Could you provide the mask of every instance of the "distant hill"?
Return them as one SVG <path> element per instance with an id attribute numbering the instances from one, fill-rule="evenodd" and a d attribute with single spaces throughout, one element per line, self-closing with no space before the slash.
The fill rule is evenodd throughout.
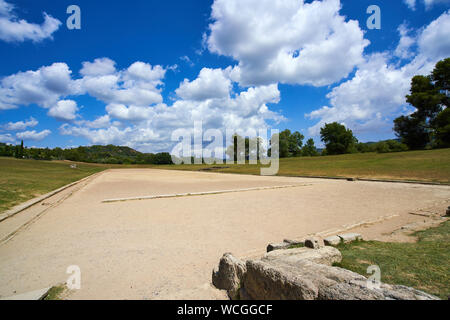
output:
<path id="1" fill-rule="evenodd" d="M 0 156 L 5 156 L 32 159 L 41 160 L 67 160 L 83 162 L 96 163 L 119 164 L 172 164 L 172 159 L 169 153 L 142 153 L 126 146 L 103 145 L 85 146 L 81 146 L 77 148 L 66 149 L 58 148 L 51 149 L 47 148 L 24 148 L 23 150 L 18 146 L 8 145 L 0 142 Z"/>

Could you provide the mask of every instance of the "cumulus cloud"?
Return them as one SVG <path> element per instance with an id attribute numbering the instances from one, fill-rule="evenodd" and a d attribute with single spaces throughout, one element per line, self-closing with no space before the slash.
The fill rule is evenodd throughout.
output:
<path id="1" fill-rule="evenodd" d="M 77 118 L 76 112 L 78 111 L 77 103 L 75 101 L 71 100 L 59 100 L 56 105 L 50 108 L 47 114 L 52 117 L 57 118 L 55 119 L 66 121 L 71 121 Z"/>
<path id="2" fill-rule="evenodd" d="M 72 81 L 71 76 L 71 71 L 66 63 L 53 63 L 52 65 L 42 67 L 35 71 L 20 72 L 1 79 L 0 84 L 0 110 L 11 109 L 16 108 L 20 105 L 25 105 L 36 104 L 45 108 L 49 108 L 57 103 L 60 97 L 71 94 L 75 94 L 80 90 L 77 86 L 76 82 Z"/>
<path id="3" fill-rule="evenodd" d="M 410 36 L 411 30 L 409 30 L 405 24 L 403 24 L 399 26 L 398 31 L 400 35 L 400 40 L 394 52 L 394 55 L 402 59 L 407 59 L 413 56 L 414 52 L 410 48 L 415 44 L 416 40 L 415 38 Z"/>
<path id="4" fill-rule="evenodd" d="M 98 58 L 91 62 L 87 61 L 82 63 L 82 69 L 80 70 L 80 74 L 84 76 L 101 76 L 114 74 L 116 72 L 115 63 L 114 61 L 108 58 Z"/>
<path id="5" fill-rule="evenodd" d="M 450 0 L 423 0 L 422 2 L 424 3 L 425 7 L 427 10 L 431 8 L 433 6 L 439 4 L 449 4 L 450 2 Z M 416 0 L 404 0 L 404 3 L 412 10 L 416 10 Z"/>
<path id="6" fill-rule="evenodd" d="M 10 131 L 15 131 L 24 130 L 28 127 L 36 127 L 34 126 L 38 125 L 38 121 L 32 117 L 30 117 L 29 120 L 14 122 L 8 122 L 8 123 L 1 126 L 0 127 L 5 130 Z"/>
<path id="7" fill-rule="evenodd" d="M 411 10 L 415 10 L 416 8 L 416 0 L 404 0 L 404 2 Z"/>
<path id="8" fill-rule="evenodd" d="M 433 5 L 442 4 L 450 4 L 450 0 L 424 0 L 425 7 L 426 9 L 430 9 Z"/>
<path id="9" fill-rule="evenodd" d="M 105 128 L 111 126 L 111 120 L 109 116 L 110 115 L 105 115 L 98 117 L 94 120 L 91 121 L 87 120 L 81 120 L 74 122 L 79 126 L 83 126 L 88 128 L 93 129 Z M 115 124 L 118 125 L 118 124 L 119 123 Z"/>
<path id="10" fill-rule="evenodd" d="M 363 61 L 363 50 L 370 42 L 364 39 L 364 35 L 357 22 L 353 20 L 347 21 L 339 12 L 341 8 L 340 0 L 331 0 L 315 1 L 307 3 L 302 0 L 288 0 L 284 1 L 258 0 L 241 1 L 237 0 L 215 0 L 212 9 L 210 29 L 206 41 L 209 51 L 222 55 L 229 56 L 239 62 L 234 74 L 242 85 L 268 84 L 278 82 L 292 84 L 306 84 L 321 86 L 332 84 L 347 76 L 357 64 Z"/>
<path id="11" fill-rule="evenodd" d="M 64 135 L 78 136 L 83 137 L 92 143 L 100 143 L 105 144 L 112 143 L 125 145 L 149 152 L 168 151 L 177 142 L 171 141 L 171 133 L 177 129 L 185 129 L 187 133 L 192 130 L 195 121 L 202 121 L 204 130 L 215 128 L 223 131 L 227 128 L 234 130 L 245 128 L 258 129 L 267 127 L 266 120 L 281 121 L 285 119 L 277 113 L 269 110 L 268 103 L 278 103 L 280 99 L 280 93 L 276 84 L 267 86 L 251 87 L 232 98 L 228 93 L 225 97 L 214 97 L 210 96 L 202 100 L 195 100 L 181 99 L 177 100 L 170 106 L 163 104 L 158 104 L 152 107 L 143 107 L 119 105 L 108 105 L 106 108 L 108 120 L 117 119 L 121 120 L 118 124 L 114 123 L 104 128 L 94 128 L 85 122 L 78 122 L 76 126 L 66 124 L 60 127 L 60 133 Z"/>
<path id="12" fill-rule="evenodd" d="M 437 19 L 430 23 L 425 29 L 420 36 L 418 41 L 419 51 L 425 56 L 435 60 L 437 59 L 441 59 L 450 55 L 450 10 L 443 14 Z"/>
<path id="13" fill-rule="evenodd" d="M 113 103 L 119 104 L 145 106 L 162 102 L 161 90 L 162 80 L 164 78 L 166 70 L 162 67 L 158 65 L 154 66 L 143 62 L 135 62 L 126 69 L 117 71 L 112 60 L 104 58 L 102 59 L 97 59 L 92 63 L 84 63 L 83 68 L 80 72 L 84 77 L 80 80 L 82 88 L 92 96 L 108 104 Z"/>
<path id="14" fill-rule="evenodd" d="M 418 49 L 416 56 L 410 62 L 400 66 L 391 62 L 392 56 L 390 52 L 372 54 L 366 57 L 365 62 L 359 65 L 354 77 L 334 88 L 327 96 L 331 106 L 325 106 L 306 115 L 309 119 L 318 119 L 317 123 L 308 129 L 311 135 L 318 135 L 320 127 L 324 124 L 336 121 L 348 125 L 357 132 L 362 132 L 368 128 L 387 131 L 391 130 L 393 116 L 411 111 L 406 107 L 405 95 L 409 92 L 411 78 L 418 74 L 429 74 L 437 61 L 450 56 L 449 27 L 450 15 L 448 11 L 423 29 L 416 38 Z"/>
<path id="15" fill-rule="evenodd" d="M 87 93 L 92 96 L 108 104 L 113 103 L 129 105 L 145 106 L 162 102 L 161 90 L 162 82 L 166 70 L 158 65 L 154 66 L 141 62 L 135 62 L 129 68 L 122 70 L 115 70 L 115 62 L 107 58 L 103 58 L 88 62 L 84 62 L 80 73 L 82 77 L 75 80 L 72 76 L 72 72 L 66 63 L 55 63 L 49 66 L 45 66 L 33 71 L 20 72 L 4 78 L 0 81 L 0 110 L 12 109 L 22 105 L 36 104 L 47 109 L 54 109 L 49 114 L 57 114 L 59 100 L 68 96 L 75 96 Z"/>
<path id="16" fill-rule="evenodd" d="M 192 81 L 185 79 L 176 90 L 176 94 L 183 99 L 196 101 L 214 98 L 226 98 L 228 95 L 232 85 L 231 80 L 224 75 L 224 71 L 221 69 L 217 69 L 203 68 L 196 79 Z"/>
<path id="17" fill-rule="evenodd" d="M 34 131 L 36 130 L 20 132 L 16 133 L 16 137 L 19 139 L 23 140 L 27 140 L 40 141 L 47 137 L 51 132 L 51 131 L 47 129 L 40 132 Z"/>
<path id="18" fill-rule="evenodd" d="M 5 143 L 15 144 L 17 142 L 15 138 L 9 133 L 5 133 L 7 134 L 0 134 L 0 142 Z"/>
<path id="19" fill-rule="evenodd" d="M 52 38 L 52 34 L 59 29 L 62 22 L 43 12 L 44 22 L 41 24 L 28 23 L 26 20 L 20 19 L 14 14 L 14 6 L 4 0 L 0 0 L 0 39 L 7 42 L 23 42 L 27 40 L 30 40 L 34 42 L 39 42 L 45 39 Z"/>

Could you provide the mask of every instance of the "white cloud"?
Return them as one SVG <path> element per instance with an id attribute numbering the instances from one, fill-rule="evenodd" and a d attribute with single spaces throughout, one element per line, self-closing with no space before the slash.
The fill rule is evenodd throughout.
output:
<path id="1" fill-rule="evenodd" d="M 208 48 L 211 52 L 231 57 L 240 62 L 234 73 L 240 78 L 239 82 L 244 85 L 276 83 L 307 84 L 318 86 L 329 85 L 347 76 L 357 64 L 363 61 L 363 50 L 369 43 L 364 37 L 363 32 L 359 27 L 358 22 L 353 20 L 345 21 L 345 17 L 339 14 L 341 6 L 339 0 L 325 0 L 306 3 L 302 0 L 288 0 L 284 1 L 262 0 L 241 1 L 237 0 L 215 0 L 212 9 L 213 23 L 209 25 L 210 31 L 206 41 Z"/>
<path id="2" fill-rule="evenodd" d="M 1 79 L 0 84 L 0 110 L 11 109 L 16 108 L 20 105 L 25 105 L 36 104 L 42 107 L 48 108 L 56 104 L 61 96 L 78 93 L 79 89 L 76 82 L 72 81 L 71 76 L 71 71 L 66 63 L 54 63 L 49 66 L 42 67 L 35 71 L 20 72 Z"/>
<path id="3" fill-rule="evenodd" d="M 400 40 L 398 45 L 394 52 L 394 55 L 402 59 L 407 59 L 413 56 L 415 52 L 412 52 L 411 47 L 415 44 L 416 40 L 415 38 L 410 36 L 411 30 L 409 30 L 405 24 L 403 24 L 399 26 L 398 31 L 400 35 Z"/>
<path id="4" fill-rule="evenodd" d="M 418 42 L 419 47 L 419 51 L 424 55 L 432 59 L 441 59 L 450 56 L 450 10 L 443 14 L 437 19 L 430 23 L 425 29 L 420 36 Z"/>
<path id="5" fill-rule="evenodd" d="M 26 20 L 20 19 L 13 13 L 14 6 L 3 0 L 0 0 L 0 39 L 7 42 L 23 42 L 27 40 L 30 40 L 34 42 L 39 42 L 48 38 L 52 39 L 52 34 L 59 29 L 62 22 L 43 12 L 44 21 L 41 25 L 27 22 Z"/>
<path id="6" fill-rule="evenodd" d="M 439 4 L 449 4 L 450 2 L 450 0 L 422 0 L 422 1 L 424 4 L 426 10 L 428 10 L 433 6 Z M 416 10 L 416 0 L 404 0 L 404 3 L 412 10 Z"/>
<path id="7" fill-rule="evenodd" d="M 176 94 L 183 99 L 196 101 L 217 98 L 227 98 L 232 87 L 231 80 L 224 75 L 224 71 L 221 69 L 215 69 L 203 68 L 196 79 L 192 81 L 185 79 L 176 90 Z"/>
<path id="8" fill-rule="evenodd" d="M 0 134 L 0 142 L 5 143 L 15 144 L 17 142 L 16 140 L 11 134 L 7 133 L 5 134 Z"/>
<path id="9" fill-rule="evenodd" d="M 413 60 L 403 66 L 399 66 L 390 62 L 392 57 L 391 53 L 378 53 L 367 56 L 365 62 L 359 65 L 354 77 L 334 88 L 327 96 L 330 100 L 330 106 L 325 106 L 306 115 L 309 119 L 318 119 L 317 124 L 309 128 L 310 135 L 318 135 L 320 127 L 325 123 L 337 121 L 351 127 L 356 132 L 363 131 L 369 127 L 391 132 L 393 116 L 410 111 L 406 106 L 405 96 L 409 91 L 411 78 L 418 74 L 429 74 L 438 60 L 450 56 L 450 27 L 450 13 L 444 13 L 437 19 L 424 28 L 417 36 L 418 51 Z M 378 123 L 378 127 L 372 124 Z"/>
<path id="10" fill-rule="evenodd" d="M 204 129 L 214 128 L 225 131 L 225 128 L 236 129 L 246 128 L 255 130 L 267 127 L 266 120 L 280 121 L 285 119 L 279 115 L 269 110 L 267 104 L 272 103 L 278 103 L 280 99 L 280 93 L 276 85 L 253 87 L 241 92 L 235 97 L 215 98 L 209 97 L 201 101 L 187 100 L 181 99 L 174 102 L 171 107 L 164 104 L 159 104 L 153 107 L 142 107 L 118 105 L 108 105 L 106 109 L 108 113 L 108 121 L 115 118 L 124 121 L 128 121 L 128 125 L 114 123 L 106 128 L 100 128 L 96 129 L 90 128 L 86 122 L 78 122 L 77 126 L 65 125 L 61 126 L 60 133 L 64 135 L 80 136 L 95 144 L 99 143 L 106 144 L 111 143 L 125 145 L 144 151 L 150 152 L 167 151 L 176 143 L 170 140 L 172 132 L 177 129 L 192 130 L 195 121 L 202 121 Z"/>
<path id="11" fill-rule="evenodd" d="M 150 119 L 155 113 L 152 107 L 132 106 L 127 107 L 126 105 L 113 103 L 106 106 L 106 111 L 108 112 L 108 116 L 121 120 L 127 120 L 132 121 Z"/>
<path id="12" fill-rule="evenodd" d="M 191 67 L 195 65 L 193 61 L 189 58 L 190 57 L 186 55 L 181 57 L 180 56 L 180 60 L 184 61 L 185 62 L 190 66 L 191 66 Z"/>
<path id="13" fill-rule="evenodd" d="M 425 5 L 425 8 L 428 9 L 429 9 L 433 6 L 439 4 L 449 4 L 450 2 L 450 0 L 423 0 Z"/>
<path id="14" fill-rule="evenodd" d="M 416 0 L 404 0 L 404 2 L 411 10 L 415 10 L 416 8 Z"/>
<path id="15" fill-rule="evenodd" d="M 47 129 L 40 132 L 36 132 L 35 130 L 16 133 L 16 137 L 19 139 L 26 140 L 40 141 L 47 137 L 51 132 L 51 131 Z"/>
<path id="16" fill-rule="evenodd" d="M 79 126 L 84 126 L 88 128 L 94 129 L 105 128 L 111 126 L 111 120 L 109 116 L 110 115 L 104 115 L 102 116 L 101 116 L 92 121 L 85 120 L 81 120 L 74 122 Z"/>
<path id="17" fill-rule="evenodd" d="M 52 117 L 57 118 L 55 119 L 66 121 L 71 121 L 77 118 L 76 112 L 78 111 L 77 103 L 75 101 L 71 100 L 59 100 L 56 105 L 50 108 L 47 114 Z"/>
<path id="18" fill-rule="evenodd" d="M 114 103 L 117 104 L 145 106 L 163 102 L 160 89 L 166 70 L 159 65 L 153 66 L 149 64 L 141 62 L 135 62 L 127 69 L 119 71 L 115 70 L 113 61 L 109 59 L 104 58 L 102 59 L 97 59 L 92 63 L 84 63 L 81 72 L 84 76 L 80 81 L 83 89 L 92 96 L 108 104 Z"/>
<path id="19" fill-rule="evenodd" d="M 82 63 L 82 69 L 80 70 L 80 74 L 84 76 L 101 76 L 114 74 L 116 72 L 115 63 L 114 61 L 108 58 L 98 58 L 93 61 L 94 62 L 89 62 L 87 61 Z"/>
<path id="20" fill-rule="evenodd" d="M 77 79 L 72 79 L 72 72 L 65 63 L 55 63 L 49 66 L 42 67 L 35 71 L 20 72 L 4 78 L 0 81 L 0 110 L 12 109 L 22 105 L 36 104 L 45 108 L 54 108 L 58 101 L 68 96 L 80 95 L 86 93 L 108 104 L 112 103 L 130 105 L 147 106 L 162 102 L 161 89 L 162 79 L 167 71 L 158 65 L 154 66 L 141 62 L 135 62 L 126 70 L 115 70 L 115 62 L 107 58 L 93 60 L 95 62 L 84 62 L 80 72 L 84 77 Z"/>
<path id="21" fill-rule="evenodd" d="M 32 117 L 31 116 L 29 120 L 14 122 L 10 122 L 4 125 L 0 126 L 2 128 L 5 130 L 12 131 L 24 130 L 28 127 L 35 127 L 38 123 L 38 121 Z"/>

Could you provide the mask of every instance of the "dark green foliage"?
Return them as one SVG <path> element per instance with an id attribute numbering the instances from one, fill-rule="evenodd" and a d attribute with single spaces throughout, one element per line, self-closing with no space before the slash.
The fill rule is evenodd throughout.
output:
<path id="1" fill-rule="evenodd" d="M 415 112 L 407 116 L 401 116 L 394 120 L 394 130 L 399 138 L 411 149 L 422 149 L 428 146 L 433 147 L 437 146 L 440 147 L 450 145 L 450 141 L 448 138 L 448 127 L 449 123 L 448 116 L 448 110 L 444 115 L 440 116 L 449 106 L 450 57 L 437 63 L 431 75 L 427 76 L 418 75 L 412 78 L 411 85 L 410 94 L 406 96 L 406 101 L 415 108 Z"/>
<path id="2" fill-rule="evenodd" d="M 448 107 L 444 110 L 436 117 L 435 122 L 436 129 L 435 136 L 435 141 L 436 147 L 441 148 L 443 148 L 450 147 L 450 109 Z"/>
<path id="3" fill-rule="evenodd" d="M 278 134 L 279 142 L 278 141 L 279 153 L 279 158 L 297 157 L 302 155 L 302 148 L 304 136 L 300 133 L 296 131 L 296 132 L 291 133 L 290 129 L 286 129 Z M 274 136 L 272 136 L 273 147 L 276 147 L 274 142 Z M 269 156 L 271 156 L 271 148 L 269 151 Z"/>
<path id="4" fill-rule="evenodd" d="M 315 146 L 314 141 L 311 137 L 310 139 L 308 139 L 305 145 L 302 149 L 302 156 L 318 156 L 319 154 Z"/>
<path id="5" fill-rule="evenodd" d="M 336 122 L 332 122 L 334 123 L 327 124 L 320 130 L 321 140 L 325 143 L 326 147 L 326 155 L 335 155 L 340 154 L 353 153 L 357 152 L 356 145 L 358 141 L 354 136 L 351 130 L 340 124 Z"/>
<path id="6" fill-rule="evenodd" d="M 98 145 L 87 147 L 81 146 L 77 148 L 67 149 L 56 148 L 52 149 L 46 148 L 23 148 L 23 141 L 21 145 L 13 146 L 2 143 L 0 143 L 0 156 L 13 157 L 40 160 L 68 160 L 80 162 L 114 164 L 172 164 L 171 154 L 167 153 L 159 153 L 155 154 L 149 153 L 142 153 L 125 146 L 116 146 L 112 145 L 102 146 Z"/>

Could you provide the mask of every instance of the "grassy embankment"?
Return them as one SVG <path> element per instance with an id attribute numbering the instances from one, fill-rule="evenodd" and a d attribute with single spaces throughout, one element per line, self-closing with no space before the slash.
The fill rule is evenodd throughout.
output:
<path id="1" fill-rule="evenodd" d="M 77 169 L 71 169 L 69 163 L 54 162 L 48 161 L 22 160 L 0 157 L 0 212 L 7 210 L 13 206 L 58 188 L 87 176 L 105 169 L 104 167 L 87 164 L 78 164 Z"/>
<path id="2" fill-rule="evenodd" d="M 450 149 L 436 149 L 438 150 L 415 151 L 380 154 L 375 153 L 353 154 L 319 157 L 308 157 L 288 158 L 280 159 L 280 166 L 278 175 L 283 176 L 315 176 L 371 178 L 418 181 L 439 182 L 450 184 Z M 213 167 L 222 167 L 219 169 L 213 169 L 214 172 L 218 172 L 248 174 L 260 175 L 260 165 L 235 165 L 222 164 L 218 165 L 198 165 L 156 166 L 162 168 L 184 170 L 200 170 Z"/>
<path id="3" fill-rule="evenodd" d="M 371 241 L 361 241 L 348 244 L 342 244 L 338 246 L 343 256 L 342 262 L 336 265 L 354 271 L 365 276 L 369 276 L 366 272 L 368 265 L 379 265 L 381 272 L 381 281 L 386 283 L 406 285 L 429 293 L 437 296 L 444 300 L 450 298 L 450 221 L 447 221 L 437 227 L 414 233 L 418 240 L 416 243 L 395 243 Z"/>

